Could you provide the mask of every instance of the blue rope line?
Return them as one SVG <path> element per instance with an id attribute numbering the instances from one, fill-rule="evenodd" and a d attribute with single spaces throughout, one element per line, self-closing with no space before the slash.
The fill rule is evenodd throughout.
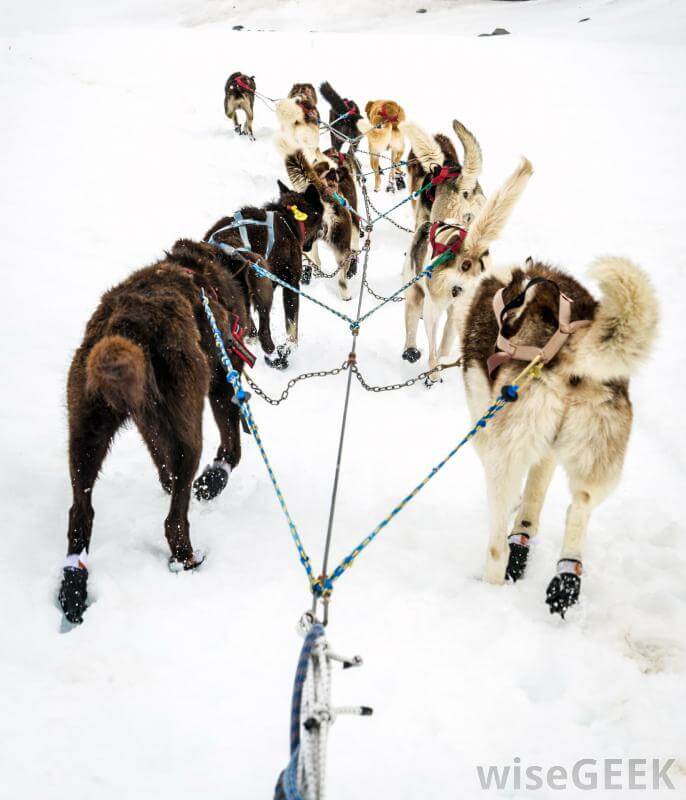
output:
<path id="1" fill-rule="evenodd" d="M 203 288 L 201 294 L 202 302 L 221 361 L 227 373 L 226 377 L 227 383 L 232 387 L 240 411 L 258 447 L 261 456 L 266 467 L 280 506 L 286 518 L 291 535 L 299 555 L 299 559 L 305 570 L 311 587 L 316 583 L 310 559 L 305 550 L 297 529 L 291 517 L 279 484 L 273 471 L 251 411 L 248 400 L 249 395 L 241 386 L 240 375 L 233 367 L 225 347 L 223 337 L 210 306 L 209 301 Z"/>
<path id="2" fill-rule="evenodd" d="M 358 323 L 350 317 L 340 312 L 328 305 L 286 282 L 282 280 L 272 273 L 254 262 L 249 262 L 249 266 L 261 277 L 266 277 L 285 288 L 298 294 L 332 313 L 341 319 L 349 323 L 351 328 L 358 327 Z"/>
<path id="3" fill-rule="evenodd" d="M 317 596 L 328 596 L 332 591 L 334 582 L 339 579 L 344 572 L 351 567 L 356 559 L 394 518 L 456 454 L 462 447 L 478 434 L 498 412 L 510 402 L 501 396 L 474 425 L 474 426 L 465 436 L 428 474 L 413 490 L 400 501 L 393 509 L 339 564 L 329 575 L 317 581 L 314 586 L 314 591 Z M 516 394 L 519 387 L 515 384 L 512 388 Z"/>

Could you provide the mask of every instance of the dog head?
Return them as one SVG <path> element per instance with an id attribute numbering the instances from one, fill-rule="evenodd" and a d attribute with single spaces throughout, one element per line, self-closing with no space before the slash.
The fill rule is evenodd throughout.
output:
<path id="1" fill-rule="evenodd" d="M 288 97 L 301 101 L 308 102 L 311 106 L 316 107 L 318 100 L 316 89 L 311 83 L 295 83 L 289 92 Z"/>
<path id="2" fill-rule="evenodd" d="M 488 268 L 489 248 L 501 233 L 514 207 L 525 188 L 533 172 L 533 167 L 526 158 L 522 158 L 520 164 L 497 191 L 492 194 L 471 222 L 462 246 L 453 259 L 435 273 L 434 278 L 427 282 L 432 293 L 440 292 L 445 295 L 449 293 L 454 297 L 458 296 L 466 289 L 475 285 L 476 281 Z M 463 225 L 458 219 L 454 224 Z M 433 283 L 439 275 L 440 280 Z"/>
<path id="3" fill-rule="evenodd" d="M 292 189 L 285 185 L 282 181 L 278 180 L 277 182 L 280 193 L 279 205 L 283 207 L 292 217 L 296 225 L 296 229 L 300 228 L 304 233 L 302 244 L 304 250 L 309 252 L 313 243 L 318 236 L 323 222 L 324 207 L 320 192 L 316 185 L 310 184 L 301 192 Z"/>

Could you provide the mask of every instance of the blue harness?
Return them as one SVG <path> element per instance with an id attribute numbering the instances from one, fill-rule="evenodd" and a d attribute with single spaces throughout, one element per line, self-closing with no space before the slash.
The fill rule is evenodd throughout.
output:
<path id="1" fill-rule="evenodd" d="M 263 226 L 267 227 L 268 240 L 264 258 L 268 260 L 275 242 L 274 225 L 274 211 L 266 211 L 266 220 L 244 219 L 240 212 L 236 212 L 233 216 L 234 221 L 214 232 L 207 241 L 230 255 L 236 252 L 253 252 L 246 229 L 247 225 Z M 215 237 L 219 234 L 232 229 L 238 229 L 244 246 L 236 248 L 226 243 L 216 241 Z"/>

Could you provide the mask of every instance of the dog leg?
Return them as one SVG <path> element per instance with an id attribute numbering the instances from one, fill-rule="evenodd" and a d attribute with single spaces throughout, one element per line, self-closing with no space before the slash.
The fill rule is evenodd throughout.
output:
<path id="1" fill-rule="evenodd" d="M 370 164 L 375 176 L 374 191 L 378 192 L 381 186 L 382 179 L 382 175 L 379 168 L 379 156 L 374 147 L 370 145 Z"/>
<path id="2" fill-rule="evenodd" d="M 416 340 L 417 330 L 422 311 L 423 301 L 423 293 L 415 284 L 407 290 L 405 297 L 405 329 L 406 333 L 405 342 L 405 348 L 401 358 L 414 364 L 420 358 L 421 354 L 416 345 Z"/>
<path id="3" fill-rule="evenodd" d="M 334 253 L 338 267 L 338 283 L 341 300 L 348 301 L 352 298 L 349 290 L 347 273 L 351 252 L 349 249 L 345 250 L 334 248 Z"/>
<path id="4" fill-rule="evenodd" d="M 253 131 L 253 119 L 254 115 L 252 107 L 248 106 L 245 110 L 246 118 L 245 131 L 251 141 L 255 141 L 255 137 Z"/>
<path id="5" fill-rule="evenodd" d="M 215 421 L 220 432 L 220 442 L 214 463 L 207 466 L 194 482 L 193 489 L 197 499 L 205 501 L 213 499 L 225 489 L 231 472 L 239 463 L 241 454 L 240 431 L 240 412 L 238 406 L 232 402 L 232 393 L 227 392 L 227 385 L 225 381 L 221 380 L 213 383 L 209 393 L 209 399 Z"/>
<path id="6" fill-rule="evenodd" d="M 526 467 L 514 452 L 509 459 L 503 448 L 494 448 L 492 441 L 487 449 L 477 444 L 478 436 L 475 440 L 476 448 L 480 455 L 485 469 L 490 521 L 490 531 L 483 580 L 489 583 L 498 584 L 504 583 L 508 558 L 507 530 L 512 509 L 515 505 L 519 494 Z"/>
<path id="7" fill-rule="evenodd" d="M 431 372 L 425 381 L 425 385 L 429 388 L 438 382 L 441 382 L 440 373 L 435 371 L 439 364 L 437 353 L 438 326 L 440 317 L 440 310 L 427 293 L 424 301 L 423 310 L 423 314 L 424 324 L 428 340 L 429 358 L 429 367 Z"/>
<path id="8" fill-rule="evenodd" d="M 407 188 L 402 169 L 399 163 L 402 159 L 404 148 L 404 142 L 401 135 L 396 138 L 394 134 L 392 152 L 392 159 L 394 166 L 392 171 L 393 175 L 393 179 L 395 183 L 395 187 L 399 190 Z M 398 137 L 400 140 L 400 144 L 398 144 Z"/>
<path id="9" fill-rule="evenodd" d="M 234 125 L 234 132 L 238 135 L 242 135 L 242 129 L 237 117 L 236 109 L 234 109 L 231 114 L 231 119 Z"/>
<path id="10" fill-rule="evenodd" d="M 102 464 L 114 435 L 123 422 L 125 416 L 117 414 L 103 403 L 88 405 L 82 394 L 78 401 L 71 400 L 72 409 L 78 406 L 78 411 L 71 410 L 69 456 L 73 501 L 69 513 L 67 558 L 74 562 L 74 566 L 65 566 L 58 599 L 67 620 L 73 624 L 81 624 L 87 604 L 87 568 L 79 566 L 78 556 L 89 551 L 94 513 L 92 503 L 92 490 Z M 73 389 L 70 394 L 73 398 L 76 393 Z"/>
<path id="11" fill-rule="evenodd" d="M 287 289 L 283 289 L 282 293 L 285 317 L 285 321 L 287 334 L 287 342 L 281 345 L 277 346 L 277 358 L 271 359 L 265 356 L 265 363 L 273 368 L 283 370 L 289 366 L 288 358 L 292 351 L 297 345 L 298 335 L 299 295 Z M 289 275 L 287 279 L 295 286 L 299 286 L 298 280 Z"/>
<path id="12" fill-rule="evenodd" d="M 508 538 L 509 550 L 509 558 L 506 573 L 506 577 L 514 582 L 523 577 L 528 560 L 530 541 L 537 535 L 541 511 L 547 491 L 555 469 L 556 459 L 552 454 L 544 458 L 530 469 L 524 491 L 522 502 L 518 511 L 512 531 Z"/>
<path id="13" fill-rule="evenodd" d="M 439 351 L 439 361 L 450 358 L 453 350 L 455 340 L 459 331 L 459 326 L 460 314 L 454 303 L 448 307 L 446 324 L 445 325 Z"/>
<path id="14" fill-rule="evenodd" d="M 575 486 L 572 490 L 572 502 L 567 511 L 566 528 L 558 566 L 558 574 L 551 580 L 546 593 L 546 601 L 551 613 L 558 613 L 564 618 L 567 609 L 578 601 L 581 581 L 583 552 L 588 525 L 592 509 L 595 504 L 590 487 Z"/>

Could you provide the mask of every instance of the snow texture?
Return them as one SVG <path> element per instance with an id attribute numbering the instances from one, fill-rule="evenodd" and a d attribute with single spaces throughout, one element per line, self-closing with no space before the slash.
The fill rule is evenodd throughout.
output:
<path id="1" fill-rule="evenodd" d="M 455 116 L 478 135 L 486 159 L 482 185 L 491 192 L 525 153 L 537 170 L 502 238 L 492 249 L 495 263 L 520 262 L 531 253 L 579 274 L 600 253 L 628 255 L 651 272 L 661 299 L 661 336 L 652 358 L 632 382 L 635 422 L 622 482 L 592 517 L 580 603 L 564 621 L 549 615 L 543 599 L 558 556 L 568 495 L 561 474 L 553 481 L 525 581 L 497 588 L 480 582 L 488 526 L 483 473 L 473 450 L 467 449 L 390 525 L 335 588 L 328 636 L 338 651 L 363 655 L 365 667 L 334 675 L 334 700 L 373 705 L 374 717 L 337 721 L 330 740 L 330 798 L 523 797 L 514 790 L 493 795 L 478 788 L 476 764 L 571 764 L 580 757 L 675 757 L 676 797 L 686 793 L 686 544 L 684 538 L 684 247 L 683 236 L 685 12 L 680 0 L 535 0 L 529 3 L 459 2 L 390 3 L 232 2 L 11 3 L 4 1 L 0 63 L 3 279 L 1 303 L 3 506 L 0 798 L 26 799 L 268 798 L 287 757 L 290 688 L 300 642 L 293 627 L 310 600 L 303 574 L 254 443 L 244 437 L 244 455 L 223 496 L 209 506 L 191 506 L 192 543 L 209 554 L 198 573 L 170 575 L 162 526 L 168 504 L 137 431 L 119 435 L 94 492 L 96 514 L 90 558 L 92 604 L 81 627 L 62 635 L 55 599 L 63 559 L 70 492 L 66 455 L 65 382 L 69 361 L 101 293 L 184 236 L 200 237 L 212 222 L 240 205 L 272 198 L 284 169 L 272 142 L 276 121 L 266 106 L 256 104 L 255 143 L 234 136 L 222 108 L 224 80 L 235 68 L 254 74 L 263 93 L 282 98 L 293 81 L 330 82 L 360 104 L 379 96 L 397 98 L 420 125 L 448 132 Z M 439 386 L 378 395 L 353 387 L 334 537 L 334 561 L 349 551 L 467 430 L 469 420 L 460 376 L 455 370 Z M 253 400 L 253 409 L 291 510 L 316 565 L 320 564 L 343 396 L 343 376 L 299 385 L 280 409 Z M 254 376 L 273 393 L 299 371 L 332 367 L 344 361 L 351 340 L 344 324 L 305 302 L 300 348 L 287 375 L 257 365 Z M 426 367 L 402 362 L 403 312 L 399 303 L 370 319 L 359 339 L 359 366 L 371 383 L 395 382 Z M 369 279 L 378 292 L 398 286 L 408 235 L 381 223 L 374 232 Z M 314 295 L 349 313 L 333 281 L 317 280 Z M 207 410 L 203 464 L 213 459 L 218 436 Z M 284 334 L 279 301 L 274 316 L 280 340 Z M 501 26 L 512 35 L 477 38 Z M 407 205 L 397 219 L 411 224 Z"/>

